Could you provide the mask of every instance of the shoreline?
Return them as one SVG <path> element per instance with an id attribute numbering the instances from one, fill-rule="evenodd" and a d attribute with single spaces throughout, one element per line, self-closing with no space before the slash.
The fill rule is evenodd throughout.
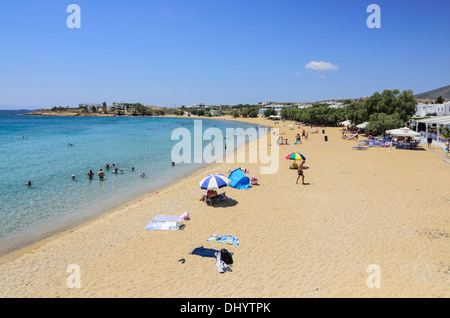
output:
<path id="1" fill-rule="evenodd" d="M 17 244 L 10 248 L 0 254 L 0 262 L 20 257 L 23 254 L 27 253 L 35 248 L 37 248 L 53 238 L 66 232 L 70 232 L 108 214 L 112 213 L 125 207 L 143 200 L 148 197 L 154 196 L 155 192 L 159 193 L 172 186 L 180 180 L 175 180 L 160 188 L 154 188 L 152 192 L 139 196 L 131 200 L 125 200 L 120 203 L 115 204 L 115 208 L 103 212 L 99 212 L 92 216 L 85 216 L 79 220 L 70 222 L 58 229 L 50 230 L 38 238 L 28 240 L 22 243 Z M 220 163 L 213 163 L 209 164 L 205 163 L 205 166 L 191 172 L 186 173 L 180 179 L 189 178 L 198 173 Z M 215 118 L 213 117 L 199 118 L 200 120 L 207 119 L 205 120 L 211 119 L 242 122 L 246 124 L 250 122 L 235 119 L 230 116 L 225 118 L 223 116 Z M 248 143 L 252 141 L 246 141 L 246 144 L 241 146 L 232 153 L 228 154 L 224 154 L 224 158 L 231 154 L 235 155 L 243 147 L 248 147 Z M 181 117 L 183 116 L 169 115 L 167 116 L 159 116 L 162 117 Z M 196 117 L 184 117 L 191 119 L 196 119 Z M 123 116 L 126 117 L 134 117 L 132 116 Z M 146 116 L 150 118 L 154 116 Z M 259 124 L 259 125 L 263 126 L 265 125 Z"/>
<path id="2" fill-rule="evenodd" d="M 289 130 L 287 121 L 278 126 L 292 144 L 279 147 L 280 169 L 273 175 L 259 175 L 260 163 L 245 164 L 260 180 L 260 185 L 247 190 L 225 189 L 234 202 L 210 207 L 198 200 L 202 191 L 197 186 L 204 173 L 225 173 L 237 164 L 215 163 L 162 189 L 158 195 L 149 194 L 73 229 L 57 235 L 15 255 L 0 259 L 0 284 L 5 287 L 0 293 L 4 297 L 74 297 L 229 298 L 280 297 L 284 298 L 337 297 L 446 297 L 449 260 L 448 243 L 450 228 L 448 215 L 444 212 L 448 202 L 449 167 L 435 151 L 394 150 L 390 155 L 387 148 L 375 148 L 364 151 L 351 150 L 356 142 L 340 139 L 339 128 L 324 128 L 329 139 L 325 143 L 322 134 L 313 134 L 300 145 L 292 145 L 299 130 Z M 188 254 L 198 246 L 216 249 L 226 248 L 235 254 L 231 273 L 218 275 L 215 260 Z M 181 215 L 186 210 L 191 218 L 182 231 L 144 231 L 154 215 Z M 283 158 L 288 151 L 299 151 L 307 157 L 305 167 L 306 185 L 295 185 L 296 172 L 288 169 L 289 162 Z M 79 264 L 83 283 L 81 289 L 71 289 L 66 286 L 68 264 Z M 366 283 L 368 276 L 367 267 L 373 263 L 381 267 L 381 289 L 369 288 Z M 241 242 L 238 247 L 205 241 L 212 234 L 237 236 Z"/>

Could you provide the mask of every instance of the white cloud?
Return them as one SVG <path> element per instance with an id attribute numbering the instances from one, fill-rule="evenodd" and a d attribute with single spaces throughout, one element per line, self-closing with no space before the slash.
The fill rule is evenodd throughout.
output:
<path id="1" fill-rule="evenodd" d="M 324 75 L 320 75 L 320 78 L 325 79 L 326 77 Z"/>
<path id="2" fill-rule="evenodd" d="M 305 68 L 314 70 L 322 72 L 329 71 L 334 71 L 338 70 L 339 66 L 335 65 L 332 64 L 332 63 L 320 61 L 320 62 L 315 61 L 311 61 L 311 62 L 305 65 Z"/>
<path id="3" fill-rule="evenodd" d="M 301 74 L 300 72 L 295 72 L 296 77 L 297 76 Z"/>

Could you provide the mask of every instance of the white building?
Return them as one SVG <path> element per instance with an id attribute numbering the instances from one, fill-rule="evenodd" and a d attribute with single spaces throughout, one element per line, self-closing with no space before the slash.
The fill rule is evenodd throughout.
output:
<path id="1" fill-rule="evenodd" d="M 345 105 L 342 103 L 338 102 L 338 103 L 329 104 L 329 107 L 334 108 L 342 108 L 346 106 L 347 105 Z"/>
<path id="2" fill-rule="evenodd" d="M 113 102 L 112 105 L 113 107 L 122 109 L 123 110 L 127 109 L 126 108 L 126 106 L 124 102 Z"/>
<path id="3" fill-rule="evenodd" d="M 263 116 L 265 110 L 269 109 L 273 109 L 277 111 L 277 115 L 281 115 L 281 109 L 284 108 L 297 108 L 297 106 L 289 105 L 282 105 L 276 104 L 272 104 L 270 105 L 266 105 L 265 108 L 259 109 L 258 114 L 261 116 Z"/>
<path id="4" fill-rule="evenodd" d="M 443 104 L 427 104 L 419 103 L 416 108 L 416 112 L 414 116 L 412 117 L 424 117 L 428 114 L 432 114 L 436 113 L 438 115 L 436 116 L 441 116 L 450 115 L 450 102 L 447 102 Z"/>
<path id="5" fill-rule="evenodd" d="M 195 104 L 191 106 L 194 107 L 198 110 L 205 110 L 207 108 L 205 104 L 203 103 L 199 103 L 201 104 Z"/>
<path id="6" fill-rule="evenodd" d="M 219 110 L 210 110 L 211 117 L 212 116 L 219 116 L 221 115 L 221 111 Z"/>

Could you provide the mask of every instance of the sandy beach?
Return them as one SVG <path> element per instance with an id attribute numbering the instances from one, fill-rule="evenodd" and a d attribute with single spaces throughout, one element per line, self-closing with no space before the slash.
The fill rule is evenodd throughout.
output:
<path id="1" fill-rule="evenodd" d="M 427 149 L 426 144 L 416 151 L 376 148 L 360 151 L 352 149 L 358 142 L 341 139 L 341 128 L 318 128 L 319 134 L 312 134 L 299 145 L 293 145 L 296 134 L 310 127 L 295 125 L 292 131 L 286 121 L 277 125 L 267 119 L 238 119 L 279 128 L 291 145 L 279 146 L 279 171 L 274 174 L 259 174 L 260 163 L 240 164 L 216 163 L 190 176 L 77 227 L 40 241 L 24 249 L 0 258 L 0 297 L 64 297 L 241 298 L 367 297 L 450 297 L 450 222 L 449 213 L 450 165 L 442 159 L 445 154 L 441 148 Z M 203 177 L 211 173 L 225 173 L 240 166 L 250 170 L 249 176 L 257 175 L 260 185 L 247 190 L 224 188 L 231 200 L 211 206 L 197 199 L 204 193 L 197 184 Z M 155 215 L 180 215 L 187 210 L 190 216 L 182 231 L 150 231 L 144 229 Z M 215 259 L 188 254 L 200 246 L 218 250 L 225 248 L 234 253 L 232 272 L 218 273 Z M 305 171 L 305 185 L 296 184 L 297 172 L 288 168 L 292 162 L 284 158 L 290 151 L 297 151 L 306 156 Z M 81 288 L 69 288 L 67 283 L 72 263 L 80 269 Z M 206 240 L 213 234 L 239 237 L 239 247 Z M 379 286 L 372 288 L 367 284 L 374 264 L 380 269 Z M 246 147 L 257 147 L 255 141 Z"/>

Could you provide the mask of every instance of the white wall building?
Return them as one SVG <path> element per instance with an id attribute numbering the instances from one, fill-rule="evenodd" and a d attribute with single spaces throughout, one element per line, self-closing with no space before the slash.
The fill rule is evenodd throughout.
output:
<path id="1" fill-rule="evenodd" d="M 195 104 L 191 106 L 194 107 L 198 110 L 205 110 L 207 108 L 205 104 L 203 103 L 199 103 L 201 104 Z"/>
<path id="2" fill-rule="evenodd" d="M 113 102 L 112 105 L 113 107 L 122 109 L 123 110 L 127 109 L 126 108 L 125 103 L 123 102 Z"/>
<path id="3" fill-rule="evenodd" d="M 221 111 L 219 110 L 210 110 L 211 117 L 212 116 L 219 116 L 221 115 Z"/>
<path id="4" fill-rule="evenodd" d="M 412 117 L 424 117 L 428 114 L 436 113 L 438 115 L 436 116 L 441 116 L 450 115 L 450 102 L 447 102 L 443 104 L 427 104 L 419 103 L 416 108 L 416 112 L 414 116 Z"/>
<path id="5" fill-rule="evenodd" d="M 265 110 L 269 109 L 273 109 L 277 111 L 277 115 L 280 115 L 281 113 L 281 109 L 284 108 L 297 108 L 297 106 L 289 105 L 282 105 L 276 104 L 272 104 L 270 105 L 266 105 L 265 108 L 259 109 L 258 114 L 262 116 L 263 116 Z"/>

